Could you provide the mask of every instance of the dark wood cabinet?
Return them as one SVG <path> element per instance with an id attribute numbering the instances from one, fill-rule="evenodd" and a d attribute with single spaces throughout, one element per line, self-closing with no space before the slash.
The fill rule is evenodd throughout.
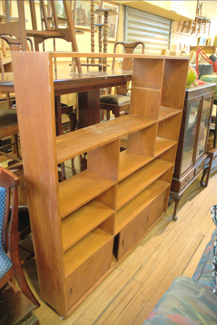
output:
<path id="1" fill-rule="evenodd" d="M 212 84 L 200 85 L 189 88 L 186 89 L 185 99 L 180 134 L 173 177 L 171 189 L 171 196 L 175 201 L 175 205 L 173 219 L 177 219 L 176 212 L 179 203 L 183 193 L 188 187 L 203 171 L 207 157 L 206 151 L 209 132 L 210 120 L 215 88 L 216 84 Z"/>

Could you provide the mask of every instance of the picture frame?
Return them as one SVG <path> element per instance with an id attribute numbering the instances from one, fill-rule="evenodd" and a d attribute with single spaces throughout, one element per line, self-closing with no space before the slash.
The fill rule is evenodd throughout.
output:
<path id="1" fill-rule="evenodd" d="M 91 6 L 90 2 L 82 1 L 76 1 L 76 5 L 75 20 L 75 27 L 77 28 L 86 29 L 90 29 L 91 23 Z"/>
<path id="2" fill-rule="evenodd" d="M 116 42 L 117 38 L 118 25 L 119 17 L 119 5 L 112 2 L 112 3 L 107 2 L 103 2 L 103 9 L 108 8 L 108 9 L 112 9 L 117 11 L 117 15 L 109 15 L 108 20 L 109 21 L 108 25 L 108 41 L 112 41 Z"/>
<path id="3" fill-rule="evenodd" d="M 55 0 L 55 5 L 57 17 L 64 18 L 66 18 L 64 7 L 62 0 Z"/>
<path id="4" fill-rule="evenodd" d="M 91 1 L 76 0 L 75 11 L 75 28 L 78 29 L 91 29 Z M 99 8 L 99 3 L 98 1 L 94 1 L 94 7 L 95 5 L 94 11 Z M 97 15 L 95 15 L 95 23 L 97 23 Z"/>

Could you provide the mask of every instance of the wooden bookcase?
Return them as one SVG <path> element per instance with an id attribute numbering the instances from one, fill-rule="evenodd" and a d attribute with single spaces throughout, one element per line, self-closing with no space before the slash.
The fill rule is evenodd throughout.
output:
<path id="1" fill-rule="evenodd" d="M 52 53 L 13 52 L 13 61 L 14 77 L 22 152 L 27 189 L 28 204 L 40 287 L 41 297 L 60 314 L 67 317 L 117 264 L 145 235 L 161 217 L 167 206 L 173 172 L 185 93 L 188 65 L 187 58 L 161 57 L 148 57 L 134 58 L 132 83 L 131 114 L 56 137 L 55 133 L 54 92 L 52 61 Z M 87 169 L 59 184 L 57 164 L 87 152 Z M 121 146 L 121 140 L 125 139 L 125 151 Z"/>

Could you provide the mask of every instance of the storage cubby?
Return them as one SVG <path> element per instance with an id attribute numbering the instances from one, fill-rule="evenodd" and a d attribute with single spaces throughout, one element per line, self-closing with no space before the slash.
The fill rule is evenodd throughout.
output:
<path id="1" fill-rule="evenodd" d="M 153 125 L 128 135 L 127 139 L 125 139 L 125 150 L 120 152 L 120 156 L 118 176 L 119 181 L 123 179 L 146 164 L 153 159 L 154 155 L 155 140 L 157 133 L 157 124 Z"/>
<path id="2" fill-rule="evenodd" d="M 116 187 L 112 188 L 93 200 L 92 200 L 63 219 L 61 223 L 62 227 L 63 251 L 67 250 L 70 247 L 77 242 L 87 234 L 98 226 L 104 227 L 107 232 L 113 234 L 114 222 L 115 198 Z M 107 228 L 105 224 L 104 224 L 107 219 Z"/>
<path id="3" fill-rule="evenodd" d="M 158 178 L 168 169 L 173 165 L 172 163 L 158 159 L 154 160 L 125 179 L 123 181 L 119 182 L 117 190 L 117 210 L 120 208 L 130 200 L 136 196 L 141 191 L 152 183 Z"/>
<path id="4" fill-rule="evenodd" d="M 131 102 L 131 106 L 132 108 L 131 113 L 139 116 L 143 116 L 148 118 L 157 119 L 159 118 L 159 112 L 161 97 L 161 89 L 144 88 L 138 87 L 133 87 L 131 91 L 132 100 Z"/>
<path id="5" fill-rule="evenodd" d="M 181 118 L 181 114 L 180 114 L 164 119 L 159 122 L 157 136 L 164 139 L 169 139 L 173 140 L 178 141 L 179 136 L 176 129 L 177 127 L 180 128 Z"/>
<path id="6" fill-rule="evenodd" d="M 177 60 L 173 60 L 173 58 L 167 58 L 169 59 L 165 60 L 164 71 L 162 91 L 161 102 L 161 106 L 176 109 L 182 110 L 183 108 L 183 93 L 185 93 L 186 85 L 187 84 L 182 82 L 186 77 L 186 62 L 184 62 L 184 60 L 181 62 Z"/>
<path id="7" fill-rule="evenodd" d="M 66 318 L 105 277 L 133 248 L 160 219 L 167 208 L 183 106 L 188 67 L 188 58 L 155 57 L 145 57 L 133 59 L 132 89 L 130 114 L 108 121 L 103 122 L 56 137 L 55 126 L 54 99 L 55 94 L 52 70 L 53 53 L 13 52 L 13 64 L 20 135 L 29 206 L 29 210 L 41 295 L 42 299 L 60 314 Z M 87 164 L 79 173 L 61 182 L 58 179 L 58 164 L 82 155 L 87 158 Z M 22 84 L 20 80 L 20 67 L 22 67 Z M 57 54 L 62 58 L 67 54 Z M 25 97 L 22 93 L 25 88 Z M 73 53 L 67 55 L 73 57 Z M 33 132 L 27 132 L 30 128 Z"/>

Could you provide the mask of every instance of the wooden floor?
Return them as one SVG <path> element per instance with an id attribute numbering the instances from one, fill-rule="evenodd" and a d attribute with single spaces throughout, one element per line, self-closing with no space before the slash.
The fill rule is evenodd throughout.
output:
<path id="1" fill-rule="evenodd" d="M 56 325 L 89 324 L 108 325 L 115 324 L 119 325 L 142 324 L 152 309 L 160 298 L 170 285 L 175 277 L 180 276 L 184 276 L 191 277 L 214 228 L 210 214 L 210 207 L 217 203 L 217 158 L 213 167 L 210 181 L 207 188 L 202 188 L 199 183 L 200 177 L 194 182 L 184 194 L 178 210 L 178 221 L 172 221 L 172 215 L 174 203 L 169 206 L 167 212 L 164 217 L 160 222 L 95 290 L 88 297 L 74 312 L 67 320 L 64 320 L 42 301 L 40 299 L 39 289 L 34 259 L 27 262 L 24 266 L 27 277 L 33 290 L 40 301 L 41 307 L 33 312 L 39 320 L 41 325 Z"/>

